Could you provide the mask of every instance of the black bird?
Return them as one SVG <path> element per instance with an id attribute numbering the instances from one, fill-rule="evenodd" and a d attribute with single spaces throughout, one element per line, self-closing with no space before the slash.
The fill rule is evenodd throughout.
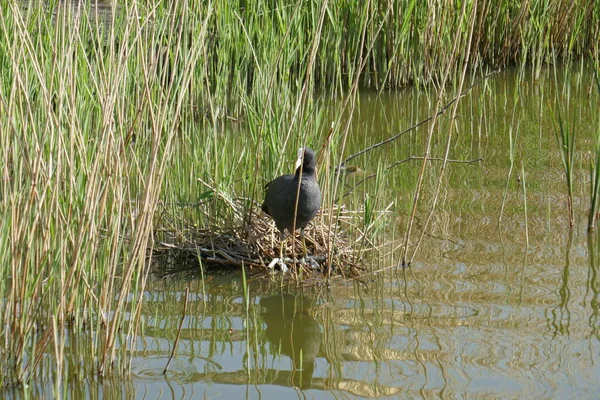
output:
<path id="1" fill-rule="evenodd" d="M 280 259 L 283 260 L 283 249 L 285 237 L 285 230 L 293 234 L 295 229 L 300 229 L 301 233 L 303 249 L 303 256 L 307 256 L 304 235 L 304 229 L 317 213 L 321 205 L 322 195 L 315 175 L 316 158 L 313 150 L 307 147 L 298 151 L 298 157 L 301 162 L 294 175 L 283 175 L 276 178 L 267 184 L 265 199 L 261 207 L 264 212 L 272 217 L 280 234 Z"/>

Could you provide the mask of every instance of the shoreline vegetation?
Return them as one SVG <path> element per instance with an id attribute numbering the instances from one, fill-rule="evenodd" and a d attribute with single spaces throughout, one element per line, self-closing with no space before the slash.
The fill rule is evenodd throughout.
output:
<path id="1" fill-rule="evenodd" d="M 389 206 L 376 196 L 383 183 L 383 165 L 370 180 L 370 194 L 350 190 L 343 184 L 350 124 L 360 90 L 399 90 L 411 84 L 436 95 L 438 104 L 433 103 L 423 136 L 423 152 L 403 244 L 404 253 L 397 265 L 411 263 L 433 212 L 449 156 L 452 132 L 448 133 L 436 171 L 442 165 L 430 209 L 422 210 L 420 192 L 439 118 L 455 119 L 459 100 L 472 84 L 498 69 L 514 67 L 531 78 L 538 78 L 547 64 L 596 61 L 600 42 L 600 1 L 468 1 L 464 2 L 370 1 L 273 1 L 133 2 L 112 7 L 106 3 L 49 2 L 32 6 L 10 0 L 0 0 L 0 148 L 2 184 L 0 190 L 0 331 L 0 387 L 24 384 L 42 377 L 53 381 L 58 395 L 64 382 L 78 377 L 128 372 L 132 343 L 141 330 L 140 315 L 153 250 L 165 251 L 169 244 L 204 261 L 220 252 L 222 259 L 231 258 L 230 250 L 241 244 L 256 243 L 257 259 L 269 258 L 277 247 L 276 230 L 256 205 L 262 201 L 264 183 L 290 169 L 289 151 L 308 144 L 317 151 L 319 180 L 324 195 L 323 210 L 314 221 L 313 246 L 327 254 L 323 274 L 361 275 L 360 262 L 374 254 Z M 77 367 L 71 364 L 71 332 L 88 337 L 76 351 L 94 355 Z M 420 233 L 411 234 L 417 210 L 426 214 Z M 337 98 L 336 109 L 327 115 L 322 97 Z M 217 239 L 225 244 L 219 249 L 207 247 Z M 184 148 L 190 157 L 173 158 Z"/>
<path id="2" fill-rule="evenodd" d="M 600 29 L 600 5 L 591 1 L 474 1 L 447 3 L 434 1 L 420 2 L 413 0 L 355 3 L 338 1 L 306 4 L 291 1 L 253 2 L 240 1 L 231 3 L 217 1 L 167 6 L 155 5 L 149 2 L 126 4 L 104 1 L 58 0 L 32 4 L 21 0 L 21 17 L 31 21 L 51 18 L 54 23 L 66 16 L 82 22 L 82 28 L 95 34 L 95 39 L 120 42 L 124 33 L 139 35 L 162 33 L 158 57 L 158 65 L 169 71 L 174 67 L 173 53 L 188 50 L 195 42 L 198 27 L 203 24 L 207 32 L 202 44 L 207 66 L 204 78 L 214 85 L 225 81 L 227 93 L 241 89 L 248 93 L 260 89 L 264 71 L 269 70 L 274 84 L 296 86 L 308 77 L 315 88 L 323 92 L 342 93 L 350 88 L 358 77 L 360 87 L 378 90 L 396 90 L 408 86 L 439 85 L 448 69 L 452 78 L 458 78 L 463 64 L 468 63 L 470 72 L 503 69 L 509 67 L 531 67 L 538 78 L 543 66 L 559 62 L 598 57 Z M 458 35 L 459 52 L 451 53 L 451 45 Z M 315 54 L 308 71 L 306 63 L 312 49 Z M 129 30 L 121 31 L 127 24 L 133 24 Z M 362 57 L 363 65 L 357 65 L 357 60 Z"/>

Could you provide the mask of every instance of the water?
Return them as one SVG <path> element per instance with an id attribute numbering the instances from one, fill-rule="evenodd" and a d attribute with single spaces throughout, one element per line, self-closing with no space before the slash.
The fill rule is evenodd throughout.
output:
<path id="1" fill-rule="evenodd" d="M 410 268 L 397 267 L 403 252 L 401 245 L 410 211 L 410 201 L 421 161 L 404 162 L 386 172 L 381 205 L 393 204 L 383 216 L 381 257 L 367 269 L 383 271 L 353 280 L 340 278 L 318 287 L 281 286 L 278 278 L 249 277 L 247 302 L 240 272 L 208 276 L 203 282 L 199 275 L 179 275 L 150 281 L 143 310 L 143 335 L 136 339 L 130 379 L 80 377 L 64 391 L 69 397 L 120 397 L 143 399 L 199 398 L 247 399 L 294 398 L 342 399 L 367 398 L 596 398 L 600 380 L 599 238 L 587 235 L 588 166 L 593 135 L 598 131 L 597 94 L 589 91 L 592 77 L 589 70 L 575 71 L 555 89 L 551 72 L 540 81 L 518 80 L 514 72 L 503 73 L 476 87 L 460 104 L 450 159 L 484 161 L 450 164 L 435 214 Z M 392 94 L 363 93 L 353 126 L 348 155 L 428 117 L 434 104 L 423 92 L 411 90 Z M 568 226 L 565 184 L 550 113 L 556 97 L 570 104 L 563 111 L 579 135 L 575 201 L 576 223 L 572 231 Z M 352 162 L 368 173 L 374 171 L 378 162 L 387 165 L 421 153 L 427 127 Z M 411 249 L 423 225 L 440 166 L 431 162 Z M 443 154 L 448 118 L 441 120 L 432 155 Z M 34 394 L 50 396 L 52 382 L 30 387 Z M 515 136 L 515 161 L 510 177 L 509 131 Z M 163 374 L 177 337 L 176 351 L 167 372 Z M 13 390 L 7 397 L 22 397 L 22 390 Z"/>

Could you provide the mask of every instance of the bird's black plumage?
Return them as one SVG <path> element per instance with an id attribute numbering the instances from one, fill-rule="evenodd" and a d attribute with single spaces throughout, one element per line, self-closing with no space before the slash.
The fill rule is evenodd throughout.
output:
<path id="1" fill-rule="evenodd" d="M 282 175 L 267 184 L 265 199 L 261 207 L 263 211 L 272 217 L 278 229 L 283 237 L 285 229 L 292 234 L 294 229 L 304 229 L 317 213 L 321 205 L 322 195 L 316 177 L 316 157 L 314 151 L 309 148 L 304 148 L 301 166 L 297 168 L 294 175 Z M 297 211 L 294 226 L 294 213 L 298 197 Z"/>

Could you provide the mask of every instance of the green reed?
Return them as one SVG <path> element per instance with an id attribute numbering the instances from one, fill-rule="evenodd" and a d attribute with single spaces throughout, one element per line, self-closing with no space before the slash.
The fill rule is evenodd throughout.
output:
<path id="1" fill-rule="evenodd" d="M 573 198 L 574 184 L 573 180 L 574 176 L 576 145 L 575 147 L 576 132 L 574 128 L 574 121 L 568 121 L 564 119 L 563 108 L 560 101 L 556 101 L 556 117 L 551 109 L 552 120 L 556 139 L 559 146 L 559 151 L 566 180 L 567 188 L 567 208 L 570 226 L 574 226 L 574 221 L 575 215 L 573 207 Z M 558 96 L 559 90 L 557 78 L 556 66 L 555 64 L 554 71 L 555 90 Z M 565 106 L 566 110 L 569 110 L 568 95 L 564 97 L 568 100 Z"/>
<path id="2" fill-rule="evenodd" d="M 152 54 L 173 22 L 167 18 L 162 25 L 149 25 L 149 18 L 114 19 L 111 26 L 98 26 L 86 12 L 77 20 L 70 8 L 60 8 L 52 22 L 42 9 L 21 10 L 18 5 L 5 2 L 1 18 L 3 63 L 9 67 L 0 79 L 0 101 L 2 112 L 1 127 L 0 151 L 2 155 L 3 185 L 0 210 L 3 230 L 0 300 L 4 309 L 0 316 L 3 340 L 0 349 L 0 386 L 28 381 L 39 374 L 45 356 L 54 355 L 55 368 L 45 372 L 55 379 L 57 391 L 68 370 L 66 363 L 69 331 L 89 332 L 90 338 L 81 352 L 96 360 L 83 365 L 85 374 L 104 374 L 114 367 L 126 371 L 129 349 L 139 329 L 138 318 L 148 270 L 146 261 L 154 227 L 154 218 L 166 165 L 184 108 L 192 75 L 206 34 L 206 25 L 200 18 L 191 44 L 181 35 L 174 41 L 177 51 L 172 60 L 181 67 L 167 79 L 161 78 Z M 196 18 L 183 5 L 176 12 L 184 20 Z M 130 15 L 140 15 L 134 7 Z"/>
<path id="3" fill-rule="evenodd" d="M 590 161 L 590 176 L 591 180 L 590 193 L 590 207 L 588 219 L 588 230 L 594 230 L 596 226 L 596 222 L 598 218 L 600 195 L 600 124 L 597 124 L 595 142 L 592 155 L 592 159 Z M 595 67 L 594 76 L 598 95 L 600 95 L 600 79 L 599 75 L 600 71 L 600 66 L 596 60 Z"/>
<path id="4" fill-rule="evenodd" d="M 549 37 L 557 54 L 579 56 L 598 39 L 600 5 L 590 1 L 583 7 L 566 8 L 573 2 L 557 2 L 550 8 L 535 0 L 525 11 L 515 2 L 470 3 L 466 18 L 456 18 L 455 11 L 439 2 L 406 0 L 386 2 L 231 2 L 227 1 L 125 4 L 97 23 L 95 14 L 84 6 L 77 18 L 69 7 L 59 7 L 54 18 L 40 7 L 25 9 L 8 0 L 0 0 L 0 144 L 2 184 L 0 188 L 0 326 L 0 387 L 41 377 L 47 356 L 54 360 L 46 373 L 59 384 L 68 373 L 69 332 L 83 332 L 86 338 L 80 352 L 91 356 L 82 366 L 84 375 L 107 374 L 112 368 L 127 372 L 131 346 L 140 328 L 139 319 L 152 244 L 159 228 L 179 232 L 188 224 L 216 228 L 243 225 L 252 219 L 265 182 L 278 174 L 288 172 L 297 147 L 307 144 L 319 151 L 319 175 L 328 208 L 340 205 L 339 177 L 332 171 L 347 155 L 345 149 L 359 87 L 389 88 L 453 81 L 466 63 L 476 68 L 484 63 L 494 66 L 545 62 L 550 55 Z M 383 205 L 375 195 L 356 195 L 356 202 L 368 198 L 363 214 L 368 222 L 365 232 L 376 234 L 381 227 L 375 208 Z M 328 115 L 316 93 L 342 95 L 339 107 Z M 458 43 L 470 44 L 471 53 L 452 50 L 456 35 Z M 374 188 L 383 187 L 379 169 Z"/>

